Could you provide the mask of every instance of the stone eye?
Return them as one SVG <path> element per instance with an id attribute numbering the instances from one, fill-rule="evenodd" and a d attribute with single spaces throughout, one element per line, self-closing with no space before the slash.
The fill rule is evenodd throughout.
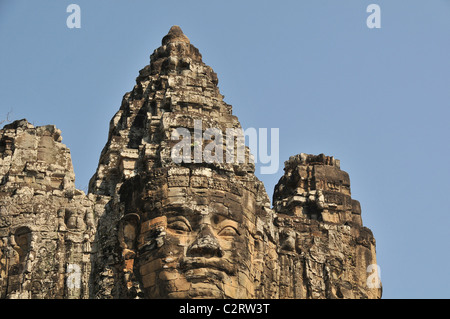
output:
<path id="1" fill-rule="evenodd" d="M 238 233 L 236 229 L 234 227 L 230 226 L 226 226 L 217 234 L 220 236 L 233 236 L 238 235 Z"/>
<path id="2" fill-rule="evenodd" d="M 180 220 L 176 220 L 178 221 L 174 221 L 169 224 L 168 223 L 168 228 L 169 228 L 178 232 L 190 232 L 191 230 L 190 226 L 184 221 Z"/>

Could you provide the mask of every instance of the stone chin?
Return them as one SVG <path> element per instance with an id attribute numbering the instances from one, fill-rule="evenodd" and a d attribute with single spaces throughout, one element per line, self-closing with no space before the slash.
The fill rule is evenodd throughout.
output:
<path id="1" fill-rule="evenodd" d="M 188 290 L 178 291 L 176 290 L 167 292 L 167 299 L 195 299 L 197 298 L 202 299 L 206 298 L 207 299 L 242 298 L 248 298 L 245 292 L 245 289 L 241 287 L 236 287 L 232 284 L 237 281 L 237 278 L 231 278 L 227 276 L 222 277 L 223 273 L 216 270 L 206 269 L 202 268 L 190 273 L 186 274 L 186 281 Z"/>
<path id="2" fill-rule="evenodd" d="M 197 283 L 193 283 L 189 291 L 185 291 L 179 292 L 177 291 L 168 293 L 167 299 L 218 299 L 231 298 L 230 296 L 226 296 L 222 290 L 216 285 L 211 283 L 204 283 L 201 282 Z"/>

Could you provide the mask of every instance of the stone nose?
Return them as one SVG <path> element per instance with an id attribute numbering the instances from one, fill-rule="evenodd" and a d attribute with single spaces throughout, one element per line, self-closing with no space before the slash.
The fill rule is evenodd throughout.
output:
<path id="1" fill-rule="evenodd" d="M 209 258 L 214 257 L 222 257 L 224 254 L 223 250 L 220 245 L 216 237 L 211 229 L 209 225 L 204 225 L 193 243 L 188 247 L 187 255 L 193 257 L 205 257 Z"/>

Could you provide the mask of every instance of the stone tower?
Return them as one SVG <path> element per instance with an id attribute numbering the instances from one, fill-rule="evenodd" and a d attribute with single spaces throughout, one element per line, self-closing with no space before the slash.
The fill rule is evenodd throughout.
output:
<path id="1" fill-rule="evenodd" d="M 62 142 L 61 132 L 52 125 L 35 127 L 24 119 L 5 126 L 0 132 L 0 288 L 1 298 L 21 299 L 38 298 L 52 299 L 57 298 L 89 298 L 89 287 L 91 267 L 92 247 L 96 231 L 97 217 L 102 214 L 106 202 L 99 198 L 96 206 L 93 195 L 88 196 L 75 188 L 73 167 L 69 150 Z"/>
<path id="2" fill-rule="evenodd" d="M 372 266 L 376 265 L 375 241 L 371 231 L 362 225 L 360 204 L 352 199 L 348 174 L 340 170 L 339 161 L 331 157 L 301 154 L 291 157 L 285 164 L 285 173 L 275 188 L 272 208 L 264 186 L 256 177 L 249 149 L 243 144 L 241 125 L 219 91 L 217 74 L 202 61 L 202 56 L 177 25 L 162 40 L 162 45 L 150 56 L 150 63 L 140 71 L 133 89 L 124 95 L 120 108 L 111 121 L 107 142 L 100 156 L 98 168 L 90 181 L 88 195 L 75 189 L 70 152 L 61 142 L 60 132 L 54 126 L 34 127 L 25 120 L 15 122 L 0 129 L 0 289 L 2 298 L 310 298 L 381 298 L 378 276 L 373 282 Z"/>

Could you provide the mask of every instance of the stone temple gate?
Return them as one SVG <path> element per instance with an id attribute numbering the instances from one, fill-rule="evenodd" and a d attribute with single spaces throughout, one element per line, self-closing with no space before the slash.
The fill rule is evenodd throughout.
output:
<path id="1" fill-rule="evenodd" d="M 362 225 L 360 202 L 352 199 L 348 174 L 340 169 L 340 161 L 330 156 L 301 154 L 293 156 L 285 162 L 284 174 L 277 185 L 271 202 L 262 183 L 255 175 L 249 149 L 245 148 L 245 161 L 241 163 L 205 162 L 174 162 L 170 151 L 179 140 L 174 134 L 176 128 L 194 129 L 194 122 L 201 121 L 204 129 L 212 127 L 225 133 L 227 129 L 241 129 L 241 125 L 220 93 L 217 74 L 202 61 L 202 55 L 177 25 L 162 39 L 162 45 L 152 53 L 149 64 L 140 71 L 133 89 L 124 95 L 120 108 L 110 122 L 108 140 L 100 155 L 98 168 L 90 181 L 88 194 L 76 189 L 70 151 L 62 142 L 61 132 L 53 125 L 35 127 L 25 120 L 16 121 L 3 127 L 0 131 L 0 298 L 41 298 L 244 298 L 381 298 L 381 285 L 368 284 L 368 268 L 376 263 L 375 240 L 370 230 Z M 218 150 L 227 151 L 220 141 L 215 141 Z"/>

